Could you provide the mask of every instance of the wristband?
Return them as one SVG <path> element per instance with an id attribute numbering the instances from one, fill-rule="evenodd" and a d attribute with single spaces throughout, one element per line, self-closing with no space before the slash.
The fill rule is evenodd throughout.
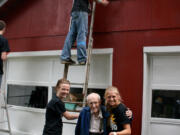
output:
<path id="1" fill-rule="evenodd" d="M 117 133 L 115 132 L 113 132 L 113 135 L 117 135 Z"/>

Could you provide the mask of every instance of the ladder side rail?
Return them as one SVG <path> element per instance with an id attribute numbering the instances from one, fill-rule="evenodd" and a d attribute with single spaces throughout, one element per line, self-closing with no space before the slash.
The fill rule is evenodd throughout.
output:
<path id="1" fill-rule="evenodd" d="M 86 76 L 84 85 L 83 90 L 84 99 L 83 100 L 83 107 L 85 107 L 86 100 L 88 88 L 89 75 L 90 69 L 90 62 L 92 50 L 92 49 L 93 48 L 89 49 L 89 56 L 88 61 L 89 61 L 86 66 Z M 92 41 L 91 42 L 93 42 L 93 38 Z M 91 43 L 91 44 L 92 44 L 93 43 Z"/>
<path id="2" fill-rule="evenodd" d="M 8 124 L 9 134 L 12 135 L 10 123 L 9 113 L 7 105 L 7 67 L 8 67 L 7 64 L 8 66 L 8 61 L 6 61 L 8 60 L 4 61 L 4 87 L 5 89 L 3 90 L 6 91 L 5 93 L 4 91 L 4 100 L 5 102 L 6 112 Z"/>
<path id="3" fill-rule="evenodd" d="M 63 77 L 65 79 L 67 79 L 68 74 L 69 64 L 65 64 L 64 66 L 64 70 Z"/>
<path id="4" fill-rule="evenodd" d="M 91 56 L 93 45 L 93 40 L 92 36 L 93 30 L 94 21 L 95 13 L 96 5 L 96 1 L 93 1 L 93 6 L 91 18 L 90 30 L 89 34 L 88 49 L 87 61 L 85 71 L 86 69 L 86 74 L 85 72 L 86 76 L 85 81 L 83 89 L 83 93 L 84 97 L 83 102 L 83 106 L 85 106 L 86 97 L 87 97 L 88 84 L 89 78 L 90 66 Z"/>
<path id="5" fill-rule="evenodd" d="M 2 88 L 1 86 L 2 90 L 1 88 L 3 94 L 4 102 L 4 108 L 6 112 L 7 121 L 8 125 L 8 130 L 1 129 L 0 131 L 5 132 L 7 132 L 11 135 L 12 135 L 11 129 L 10 122 L 9 114 L 7 104 L 7 79 L 6 81 L 7 77 L 7 64 L 8 64 L 7 60 L 3 62 L 4 73 L 2 81 Z"/>

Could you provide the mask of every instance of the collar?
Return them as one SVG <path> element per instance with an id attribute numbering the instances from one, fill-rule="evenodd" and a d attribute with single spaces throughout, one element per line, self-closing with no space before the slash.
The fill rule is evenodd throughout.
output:
<path id="1" fill-rule="evenodd" d="M 101 119 L 102 118 L 103 118 L 101 109 L 99 109 L 99 113 L 97 117 Z M 91 115 L 94 115 L 95 116 L 92 111 L 91 110 Z"/>

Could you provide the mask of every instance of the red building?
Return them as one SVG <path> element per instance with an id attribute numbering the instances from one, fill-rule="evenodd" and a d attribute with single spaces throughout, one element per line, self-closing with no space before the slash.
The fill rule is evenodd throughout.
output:
<path id="1" fill-rule="evenodd" d="M 171 121 L 166 120 L 167 115 L 163 112 L 164 116 L 157 115 L 157 109 L 153 110 L 154 105 L 157 101 L 153 94 L 161 96 L 161 100 L 159 102 L 166 99 L 170 100 L 170 97 L 162 96 L 163 89 L 158 95 L 159 89 L 164 88 L 155 87 L 150 94 L 152 98 L 152 104 L 146 104 L 146 99 L 143 99 L 144 90 L 149 82 L 145 75 L 147 67 L 143 67 L 145 60 L 144 56 L 148 56 L 147 61 L 155 52 L 155 56 L 159 55 L 159 53 L 165 55 L 170 53 L 173 57 L 175 52 L 177 62 L 173 64 L 178 63 L 180 39 L 180 0 L 112 0 L 107 7 L 100 5 L 97 6 L 96 11 L 93 38 L 94 36 L 94 49 L 101 49 L 112 48 L 112 84 L 118 87 L 122 95 L 125 104 L 132 109 L 134 116 L 132 127 L 132 135 L 147 135 L 166 134 L 166 129 L 175 131 L 173 135 L 177 135 L 179 131 L 180 123 L 179 119 L 180 112 L 178 112 L 176 117 L 173 116 Z M 61 50 L 68 30 L 69 24 L 70 13 L 72 5 L 72 0 L 33 0 L 29 1 L 17 0 L 8 0 L 0 9 L 0 18 L 6 21 L 8 26 L 6 36 L 9 41 L 12 54 L 13 52 L 18 53 L 23 52 L 23 54 L 34 51 L 44 51 Z M 176 82 L 176 89 L 171 88 L 176 94 L 174 95 L 179 95 L 179 87 L 180 83 Z M 143 104 L 153 106 L 146 110 L 143 108 Z M 163 117 L 163 120 L 147 118 L 152 116 L 159 118 Z M 169 125 L 163 126 L 167 123 L 176 123 L 175 126 Z M 152 114 L 147 114 L 143 117 L 143 113 L 148 111 Z M 166 51 L 163 51 L 164 46 L 168 46 Z M 156 46 L 158 46 L 160 50 L 156 51 Z M 176 101 L 180 101 L 180 97 L 178 97 Z M 143 51 L 143 47 L 149 47 L 144 49 L 144 54 Z M 13 59 L 14 54 L 9 58 Z M 143 78 L 145 83 L 143 88 Z M 154 126 L 162 130 L 157 130 Z M 171 68 L 174 69 L 179 69 L 177 64 L 177 68 Z M 179 74 L 178 70 L 174 72 Z M 146 117 L 147 121 L 142 119 Z M 169 83 L 165 82 L 161 85 Z M 151 124 L 155 121 L 155 125 Z"/>

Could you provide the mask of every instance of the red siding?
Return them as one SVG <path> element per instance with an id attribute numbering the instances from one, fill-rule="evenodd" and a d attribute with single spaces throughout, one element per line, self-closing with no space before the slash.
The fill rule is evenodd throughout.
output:
<path id="1" fill-rule="evenodd" d="M 156 29 L 163 28 L 180 28 L 180 20 L 179 16 L 180 12 L 180 1 L 178 0 L 151 0 L 153 1 L 152 4 L 152 27 Z"/>
<path id="2" fill-rule="evenodd" d="M 106 8 L 98 4 L 95 21 L 94 48 L 114 48 L 113 61 L 113 84 L 119 88 L 125 103 L 129 107 L 133 110 L 134 116 L 132 127 L 132 135 L 141 135 L 142 99 L 143 77 L 143 46 L 157 46 L 180 45 L 180 0 L 117 0 L 111 2 Z M 51 50 L 61 49 L 67 32 L 68 31 L 69 17 L 72 4 L 72 0 L 33 0 L 20 3 L 12 8 L 15 10 L 3 9 L 6 13 L 0 15 L 4 19 L 8 22 L 8 28 L 6 36 L 8 37 L 10 42 L 12 51 L 28 51 Z"/>
<path id="3" fill-rule="evenodd" d="M 151 25 L 151 1 L 149 0 L 115 0 L 117 1 L 113 1 L 106 7 L 102 6 L 98 6 L 97 10 L 96 19 L 96 28 L 95 26 L 96 31 L 100 31 L 103 32 L 108 31 L 106 32 L 113 31 L 123 31 L 132 30 L 149 29 Z"/>

